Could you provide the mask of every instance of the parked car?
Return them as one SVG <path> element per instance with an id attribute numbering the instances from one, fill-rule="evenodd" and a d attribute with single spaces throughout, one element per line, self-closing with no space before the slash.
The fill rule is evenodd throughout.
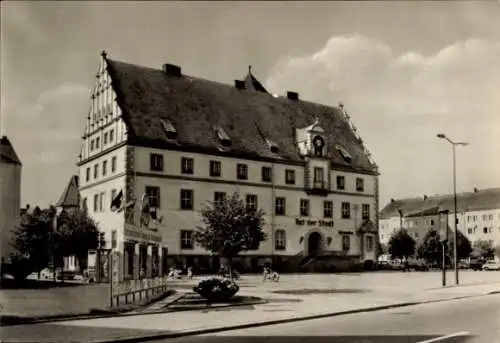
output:
<path id="1" fill-rule="evenodd" d="M 466 261 L 459 261 L 458 265 L 459 269 L 469 269 L 471 264 Z"/>
<path id="2" fill-rule="evenodd" d="M 388 260 L 389 269 L 392 270 L 403 270 L 404 268 L 404 263 L 402 260 L 398 259 L 394 259 L 389 261 Z"/>
<path id="3" fill-rule="evenodd" d="M 428 271 L 429 269 L 429 267 L 427 263 L 424 259 L 409 259 L 408 261 L 408 265 L 409 269 L 411 269 L 419 271 Z"/>
<path id="4" fill-rule="evenodd" d="M 475 271 L 482 270 L 482 268 L 485 263 L 485 261 L 481 259 L 471 259 L 470 264 L 469 264 L 471 269 Z"/>
<path id="5" fill-rule="evenodd" d="M 392 268 L 388 261 L 382 260 L 384 261 L 378 261 L 376 265 L 377 270 L 391 270 Z"/>
<path id="6" fill-rule="evenodd" d="M 482 269 L 486 271 L 493 270 L 500 270 L 500 262 L 498 262 L 494 260 L 489 260 L 491 261 L 487 261 L 484 265 L 483 263 Z"/>

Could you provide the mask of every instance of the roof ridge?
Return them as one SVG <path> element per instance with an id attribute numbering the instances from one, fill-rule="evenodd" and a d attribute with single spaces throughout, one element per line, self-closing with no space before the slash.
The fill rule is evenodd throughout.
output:
<path id="1" fill-rule="evenodd" d="M 111 59 L 107 59 L 107 68 L 112 80 L 112 85 L 130 135 L 131 143 L 170 147 L 173 143 L 166 139 L 166 134 L 160 125 L 150 125 L 161 119 L 169 119 L 178 132 L 176 148 L 203 149 L 203 151 L 218 151 L 218 141 L 207 133 L 215 122 L 224 127 L 230 137 L 234 138 L 233 144 L 224 153 L 236 153 L 257 158 L 274 159 L 278 156 L 294 162 L 303 160 L 296 148 L 295 129 L 307 126 L 318 116 L 330 143 L 328 148 L 335 152 L 334 145 L 339 143 L 354 157 L 349 165 L 340 156 L 330 156 L 330 162 L 335 165 L 348 167 L 354 171 L 378 174 L 376 167 L 369 159 L 363 147 L 337 107 L 305 100 L 291 100 L 284 96 L 275 97 L 268 93 L 239 90 L 232 84 L 184 74 L 180 76 L 170 76 L 161 69 Z M 281 147 L 278 154 L 272 153 L 267 144 L 258 137 L 255 126 L 250 124 L 255 120 L 261 127 L 261 132 L 271 135 L 272 140 Z"/>
<path id="2" fill-rule="evenodd" d="M 233 84 L 222 81 L 213 80 L 206 78 L 183 73 L 182 76 L 193 80 L 198 80 L 223 86 L 234 88 Z M 119 60 L 111 59 L 107 58 L 106 60 L 109 62 L 123 64 L 131 67 L 148 69 L 152 71 L 159 72 L 163 73 L 162 69 L 144 65 L 126 62 Z M 318 106 L 324 108 L 331 108 L 340 109 L 340 106 L 321 103 L 309 100 L 303 98 L 299 98 L 293 102 L 301 102 L 307 104 Z M 287 99 L 285 95 L 278 95 L 278 97 L 274 97 L 271 93 L 267 92 L 255 92 L 255 94 L 269 96 L 279 100 L 283 99 Z M 342 118 L 347 124 L 349 122 L 344 118 Z"/>

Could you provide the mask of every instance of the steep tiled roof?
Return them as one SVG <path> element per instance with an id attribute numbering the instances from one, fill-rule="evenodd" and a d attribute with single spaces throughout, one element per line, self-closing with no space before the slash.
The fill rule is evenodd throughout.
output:
<path id="1" fill-rule="evenodd" d="M 440 211 L 440 207 L 438 206 L 432 206 L 434 207 L 427 208 L 423 208 L 418 211 L 409 213 L 404 215 L 406 217 L 415 217 L 430 216 L 438 214 Z"/>
<path id="2" fill-rule="evenodd" d="M 318 118 L 327 135 L 330 159 L 336 168 L 369 173 L 375 173 L 375 169 L 366 155 L 362 142 L 356 138 L 347 121 L 339 109 L 300 100 L 291 100 L 285 97 L 275 97 L 267 93 L 263 87 L 258 91 L 240 90 L 233 86 L 184 75 L 180 76 L 170 75 L 160 70 L 107 59 L 108 71 L 111 76 L 118 103 L 122 110 L 124 120 L 129 130 L 129 142 L 133 144 L 174 149 L 200 151 L 216 154 L 224 151 L 224 155 L 271 160 L 282 159 L 298 162 L 304 161 L 298 153 L 295 141 L 295 129 L 309 126 Z M 221 127 L 228 135 L 231 140 L 231 146 L 223 148 L 213 127 Z M 171 123 L 177 132 L 177 141 L 173 142 L 167 138 L 162 121 Z M 335 147 L 336 143 L 342 146 L 352 155 L 352 163 L 347 163 Z M 249 73 L 250 83 L 258 90 L 262 85 Z M 271 151 L 267 141 L 275 142 L 279 151 Z"/>
<path id="3" fill-rule="evenodd" d="M 56 205 L 64 208 L 69 207 L 79 207 L 80 202 L 80 198 L 78 184 L 78 175 L 73 175 L 70 180 L 64 191 L 60 197 Z"/>
<path id="4" fill-rule="evenodd" d="M 427 215 L 441 211 L 447 210 L 453 213 L 454 209 L 454 198 L 452 193 L 448 195 L 433 196 L 426 198 L 415 198 L 396 200 L 390 202 L 380 211 L 380 219 L 386 219 L 392 217 L 399 216 L 398 210 L 402 210 L 405 216 Z M 493 188 L 489 189 L 479 190 L 472 192 L 466 192 L 457 194 L 457 212 L 472 211 L 476 211 L 492 209 L 500 209 L 500 188 Z"/>
<path id="5" fill-rule="evenodd" d="M 2 136 L 0 140 L 0 161 L 10 163 L 21 165 L 23 165 L 22 164 L 12 145 L 10 141 L 6 136 Z"/>

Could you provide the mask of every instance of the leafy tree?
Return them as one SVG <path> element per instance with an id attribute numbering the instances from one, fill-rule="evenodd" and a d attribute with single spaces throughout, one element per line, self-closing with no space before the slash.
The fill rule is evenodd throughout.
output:
<path id="1" fill-rule="evenodd" d="M 23 268 L 39 272 L 53 261 L 54 277 L 55 279 L 55 267 L 59 266 L 63 266 L 63 256 L 76 255 L 81 267 L 85 265 L 88 250 L 97 248 L 98 228 L 94 221 L 83 211 L 79 210 L 63 211 L 59 214 L 56 221 L 57 209 L 52 206 L 42 210 L 37 207 L 32 211 L 25 213 L 21 219 L 21 225 L 14 233 L 12 244 L 16 251 L 11 260 L 18 264 L 22 264 Z"/>
<path id="2" fill-rule="evenodd" d="M 11 258 L 11 262 L 17 264 L 22 264 L 24 269 L 30 272 L 35 271 L 40 272 L 43 268 L 47 266 L 50 260 L 50 237 L 52 229 L 51 214 L 48 209 L 42 211 L 38 206 L 32 211 L 28 211 L 21 217 L 20 226 L 14 231 L 14 235 L 11 244 L 15 251 Z M 19 276 L 22 274 L 15 274 Z"/>
<path id="3" fill-rule="evenodd" d="M 492 258 L 493 258 L 495 254 L 495 250 L 492 241 L 488 240 L 481 240 L 481 239 L 474 242 L 474 250 L 475 254 L 487 259 Z"/>
<path id="4" fill-rule="evenodd" d="M 472 245 L 470 241 L 461 231 L 457 230 L 458 240 L 457 250 L 458 260 L 463 259 L 469 257 L 472 251 Z M 448 236 L 449 238 L 448 247 L 449 257 L 453 259 L 454 253 L 454 239 L 453 232 L 449 232 Z"/>
<path id="5" fill-rule="evenodd" d="M 408 234 L 407 230 L 401 229 L 394 233 L 391 237 L 388 243 L 388 251 L 392 258 L 403 258 L 407 259 L 407 258 L 415 253 L 415 247 L 416 243 L 414 239 Z"/>
<path id="6" fill-rule="evenodd" d="M 98 245 L 99 232 L 97 224 L 87 214 L 84 210 L 77 209 L 69 211 L 62 211 L 57 220 L 57 230 L 54 238 L 54 253 L 60 261 L 65 256 L 75 255 L 81 268 L 85 267 L 88 253 L 88 250 L 96 249 Z"/>
<path id="7" fill-rule="evenodd" d="M 441 263 L 442 259 L 442 253 L 443 245 L 441 242 L 441 238 L 439 233 L 435 230 L 429 230 L 426 234 L 422 242 L 417 249 L 419 257 L 426 259 L 429 263 Z"/>
<path id="8" fill-rule="evenodd" d="M 194 240 L 207 250 L 227 260 L 231 281 L 233 277 L 232 272 L 232 260 L 242 252 L 252 249 L 258 249 L 260 243 L 266 240 L 267 236 L 263 230 L 264 222 L 262 210 L 247 209 L 244 203 L 236 192 L 230 197 L 218 202 L 211 202 L 202 210 L 203 226 L 199 226 L 194 235 Z"/>

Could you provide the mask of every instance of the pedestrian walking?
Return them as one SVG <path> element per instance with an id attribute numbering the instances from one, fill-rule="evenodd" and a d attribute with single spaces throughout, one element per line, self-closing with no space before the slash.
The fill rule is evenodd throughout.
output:
<path id="1" fill-rule="evenodd" d="M 271 271 L 271 273 L 269 277 L 271 281 L 278 282 L 279 282 L 280 278 L 280 277 L 279 273 L 275 271 Z"/>
<path id="2" fill-rule="evenodd" d="M 175 278 L 175 273 L 174 268 L 170 267 L 172 268 L 169 269 L 168 278 Z"/>
<path id="3" fill-rule="evenodd" d="M 265 282 L 268 278 L 270 273 L 270 271 L 269 267 L 265 266 L 264 265 L 263 272 L 263 280 L 261 281 Z"/>
<path id="4" fill-rule="evenodd" d="M 191 266 L 187 268 L 187 276 L 188 280 L 191 280 L 193 277 L 193 271 Z"/>

